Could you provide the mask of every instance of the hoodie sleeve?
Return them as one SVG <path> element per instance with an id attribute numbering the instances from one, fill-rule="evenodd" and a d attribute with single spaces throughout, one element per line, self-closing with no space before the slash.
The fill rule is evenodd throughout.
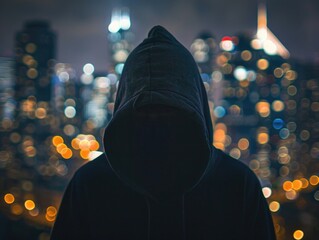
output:
<path id="1" fill-rule="evenodd" d="M 88 234 L 88 224 L 84 223 L 86 218 L 84 213 L 85 209 L 85 195 L 82 191 L 83 187 L 79 182 L 76 173 L 68 185 L 63 197 L 56 220 L 51 233 L 51 240 L 72 239 L 79 239 L 77 240 L 85 239 L 89 239 Z"/>

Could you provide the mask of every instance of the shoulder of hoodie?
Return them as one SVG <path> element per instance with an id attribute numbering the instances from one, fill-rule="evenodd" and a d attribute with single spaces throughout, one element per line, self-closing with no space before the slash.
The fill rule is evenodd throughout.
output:
<path id="1" fill-rule="evenodd" d="M 218 149 L 217 150 L 217 156 L 214 169 L 213 168 L 214 174 L 212 175 L 219 175 L 219 176 L 224 178 L 228 178 L 229 181 L 237 182 L 241 180 L 245 182 L 245 186 L 247 184 L 251 186 L 255 186 L 257 188 L 261 188 L 259 179 L 258 178 L 254 172 L 244 163 L 239 160 L 240 159 L 235 159 L 222 151 Z"/>
<path id="2" fill-rule="evenodd" d="M 77 185 L 80 184 L 92 186 L 97 187 L 103 185 L 105 186 L 105 183 L 110 183 L 106 185 L 110 185 L 114 183 L 118 182 L 118 180 L 110 166 L 106 157 L 105 154 L 102 154 L 93 160 L 83 165 L 77 170 L 72 178 L 72 182 Z"/>

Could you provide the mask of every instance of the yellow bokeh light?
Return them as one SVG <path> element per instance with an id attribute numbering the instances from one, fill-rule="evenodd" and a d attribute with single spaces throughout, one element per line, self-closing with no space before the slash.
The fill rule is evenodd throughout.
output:
<path id="1" fill-rule="evenodd" d="M 309 180 L 310 184 L 314 186 L 317 185 L 318 185 L 319 181 L 319 177 L 315 175 L 312 175 Z"/>
<path id="2" fill-rule="evenodd" d="M 252 48 L 257 49 L 261 49 L 262 48 L 262 44 L 261 40 L 257 39 L 253 39 L 251 42 L 251 44 Z"/>
<path id="3" fill-rule="evenodd" d="M 90 141 L 91 140 L 95 140 L 95 137 L 93 135 L 89 134 L 90 135 L 86 135 L 86 139 Z"/>
<path id="4" fill-rule="evenodd" d="M 274 70 L 274 74 L 276 78 L 281 78 L 283 76 L 284 72 L 282 68 L 277 68 Z"/>
<path id="5" fill-rule="evenodd" d="M 241 138 L 238 143 L 238 148 L 241 150 L 247 150 L 249 146 L 249 140 L 245 138 Z"/>
<path id="6" fill-rule="evenodd" d="M 28 43 L 25 48 L 25 50 L 29 53 L 34 53 L 35 52 L 37 47 L 36 46 L 34 43 Z"/>
<path id="7" fill-rule="evenodd" d="M 37 108 L 35 112 L 36 117 L 40 119 L 44 119 L 46 117 L 47 113 L 45 108 Z"/>
<path id="8" fill-rule="evenodd" d="M 80 152 L 80 156 L 84 159 L 88 159 L 89 158 L 90 150 L 88 149 L 82 149 Z"/>
<path id="9" fill-rule="evenodd" d="M 217 123 L 215 127 L 216 131 L 217 129 L 221 129 L 225 131 L 226 132 L 227 130 L 227 126 L 223 123 Z"/>
<path id="10" fill-rule="evenodd" d="M 284 108 L 284 103 L 280 100 L 277 100 L 273 101 L 272 105 L 272 109 L 277 112 L 279 112 L 283 110 Z"/>
<path id="11" fill-rule="evenodd" d="M 52 138 L 52 142 L 54 146 L 58 146 L 60 144 L 64 142 L 63 138 L 60 136 L 55 136 Z"/>
<path id="12" fill-rule="evenodd" d="M 8 204 L 12 204 L 15 200 L 15 198 L 13 194 L 9 193 L 4 196 L 4 201 Z"/>
<path id="13" fill-rule="evenodd" d="M 290 190 L 292 191 L 287 191 L 285 194 L 287 199 L 291 200 L 295 200 L 298 196 L 297 192 L 294 190 Z"/>
<path id="14" fill-rule="evenodd" d="M 79 148 L 83 150 L 84 149 L 89 149 L 90 145 L 90 142 L 86 139 L 84 139 L 80 141 L 79 144 Z"/>
<path id="15" fill-rule="evenodd" d="M 90 146 L 89 147 L 90 150 L 93 151 L 97 151 L 98 150 L 100 146 L 98 142 L 95 140 L 90 140 L 89 143 Z"/>
<path id="16" fill-rule="evenodd" d="M 34 68 L 30 68 L 27 72 L 27 76 L 32 79 L 33 79 L 37 78 L 38 74 L 38 71 Z"/>
<path id="17" fill-rule="evenodd" d="M 223 143 L 219 142 L 214 142 L 214 144 L 213 144 L 215 148 L 222 150 L 226 149 L 225 148 L 225 145 Z"/>
<path id="18" fill-rule="evenodd" d="M 46 210 L 46 214 L 51 217 L 55 217 L 57 214 L 57 209 L 53 206 L 49 206 Z"/>
<path id="19" fill-rule="evenodd" d="M 297 77 L 297 73 L 296 72 L 292 70 L 288 70 L 285 75 L 286 78 L 291 81 L 296 79 Z"/>
<path id="20" fill-rule="evenodd" d="M 304 236 L 304 234 L 302 230 L 296 230 L 293 234 L 294 239 L 299 240 L 303 238 Z"/>
<path id="21" fill-rule="evenodd" d="M 300 180 L 302 183 L 302 188 L 307 188 L 309 185 L 309 183 L 307 179 L 305 178 L 301 178 Z"/>
<path id="22" fill-rule="evenodd" d="M 257 137 L 257 140 L 259 144 L 266 144 L 269 140 L 269 135 L 266 133 L 259 133 Z"/>
<path id="23" fill-rule="evenodd" d="M 226 135 L 224 130 L 220 129 L 216 129 L 214 132 L 214 141 L 224 143 L 226 139 Z"/>
<path id="24" fill-rule="evenodd" d="M 276 201 L 272 201 L 269 205 L 269 207 L 270 211 L 275 212 L 277 212 L 280 208 L 280 203 Z"/>
<path id="25" fill-rule="evenodd" d="M 266 70 L 268 68 L 269 64 L 268 60 L 264 59 L 259 59 L 257 62 L 257 67 L 261 70 Z"/>
<path id="26" fill-rule="evenodd" d="M 32 56 L 28 55 L 24 55 L 22 59 L 23 63 L 27 65 L 29 65 L 31 61 L 33 61 L 34 60 Z"/>
<path id="27" fill-rule="evenodd" d="M 260 103 L 259 101 L 256 105 L 256 110 L 260 115 L 260 116 L 264 117 L 268 117 L 270 113 L 270 104 L 268 102 L 262 101 Z"/>
<path id="28" fill-rule="evenodd" d="M 34 201 L 30 200 L 26 200 L 24 204 L 24 205 L 27 210 L 33 210 L 35 208 L 35 204 Z"/>
<path id="29" fill-rule="evenodd" d="M 34 157 L 36 154 L 36 150 L 33 146 L 29 146 L 25 148 L 25 152 L 28 157 Z"/>
<path id="30" fill-rule="evenodd" d="M 79 146 L 80 140 L 81 139 L 75 138 L 73 140 L 72 138 L 71 144 L 72 148 L 76 150 L 79 150 Z"/>
<path id="31" fill-rule="evenodd" d="M 57 145 L 57 149 L 56 147 L 58 153 L 60 153 L 61 154 L 64 149 L 68 147 L 63 143 L 59 143 L 61 144 Z"/>
<path id="32" fill-rule="evenodd" d="M 302 182 L 299 180 L 294 180 L 292 184 L 293 184 L 293 189 L 296 190 L 300 190 L 302 187 Z"/>
<path id="33" fill-rule="evenodd" d="M 73 153 L 71 149 L 67 148 L 66 148 L 62 150 L 61 154 L 64 159 L 70 159 L 73 155 Z"/>
<path id="34" fill-rule="evenodd" d="M 48 222 L 52 222 L 55 221 L 55 216 L 53 216 L 53 217 L 48 215 L 47 213 L 45 216 L 45 217 Z"/>

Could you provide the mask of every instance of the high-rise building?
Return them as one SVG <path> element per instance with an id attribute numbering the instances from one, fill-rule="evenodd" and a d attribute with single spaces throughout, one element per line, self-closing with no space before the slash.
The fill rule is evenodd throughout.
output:
<path id="1" fill-rule="evenodd" d="M 120 75 L 124 67 L 124 63 L 132 49 L 132 45 L 133 35 L 130 30 L 131 26 L 131 22 L 128 8 L 122 7 L 124 8 L 115 8 L 112 13 L 111 23 L 108 26 L 109 33 L 108 34 L 111 53 L 114 70 L 116 74 Z"/>
<path id="2" fill-rule="evenodd" d="M 52 204 L 56 204 L 57 200 L 56 196 L 47 194 L 51 185 L 50 179 L 59 174 L 59 171 L 65 175 L 65 164 L 54 156 L 51 140 L 54 132 L 54 128 L 60 121 L 56 118 L 52 102 L 52 81 L 55 53 L 55 44 L 56 40 L 55 33 L 51 30 L 48 22 L 42 21 L 28 21 L 21 32 L 16 33 L 15 52 L 15 76 L 10 80 L 14 80 L 15 84 L 13 88 L 15 90 L 14 99 L 16 103 L 14 118 L 8 124 L 7 115 L 5 120 L 1 124 L 8 127 L 1 136 L 0 152 L 1 158 L 1 190 L 4 194 L 4 198 L 7 205 L 1 209 L 12 218 L 17 220 L 22 219 L 28 219 L 29 222 L 35 222 L 45 228 L 53 221 L 52 218 L 47 218 L 43 209 L 48 207 L 53 208 Z M 1 74 L 6 74 L 6 78 L 10 76 L 10 68 L 3 68 Z M 57 180 L 55 185 L 59 185 Z"/>
<path id="3" fill-rule="evenodd" d="M 113 114 L 114 103 L 119 79 L 123 69 L 126 60 L 129 54 L 133 48 L 132 42 L 134 38 L 134 34 L 130 31 L 131 27 L 131 22 L 128 8 L 124 7 L 120 8 L 114 8 L 112 12 L 111 22 L 108 26 L 108 37 L 111 56 L 112 65 L 110 68 L 108 76 L 108 82 L 110 83 L 109 90 L 109 96 L 107 108 L 110 116 Z"/>
<path id="4" fill-rule="evenodd" d="M 56 53 L 56 36 L 50 27 L 49 23 L 45 21 L 27 21 L 22 30 L 16 34 L 15 50 L 16 56 L 16 76 L 15 95 L 17 101 L 22 101 L 27 99 L 28 97 L 33 96 L 38 101 L 50 102 L 52 90 L 51 83 L 51 79 L 53 72 L 54 61 Z"/>

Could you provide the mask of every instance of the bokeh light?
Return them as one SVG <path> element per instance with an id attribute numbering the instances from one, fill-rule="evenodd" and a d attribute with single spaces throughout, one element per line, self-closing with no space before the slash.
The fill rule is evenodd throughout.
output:
<path id="1" fill-rule="evenodd" d="M 294 239 L 299 240 L 303 238 L 304 236 L 304 234 L 302 230 L 296 230 L 293 234 Z"/>

